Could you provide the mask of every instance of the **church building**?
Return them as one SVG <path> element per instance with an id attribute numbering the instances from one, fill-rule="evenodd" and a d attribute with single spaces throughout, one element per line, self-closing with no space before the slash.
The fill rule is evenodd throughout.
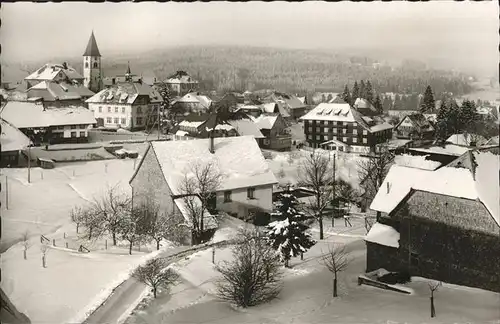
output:
<path id="1" fill-rule="evenodd" d="M 102 76 L 101 57 L 93 31 L 92 32 L 90 38 L 85 51 L 83 55 L 83 67 L 84 85 L 90 90 L 96 93 L 102 90 L 103 87 Z"/>

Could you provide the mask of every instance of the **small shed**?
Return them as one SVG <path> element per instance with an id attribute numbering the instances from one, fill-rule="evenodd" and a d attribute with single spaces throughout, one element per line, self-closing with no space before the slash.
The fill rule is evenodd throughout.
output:
<path id="1" fill-rule="evenodd" d="M 54 160 L 42 158 L 37 158 L 37 165 L 44 169 L 51 169 L 55 168 L 55 164 Z"/>

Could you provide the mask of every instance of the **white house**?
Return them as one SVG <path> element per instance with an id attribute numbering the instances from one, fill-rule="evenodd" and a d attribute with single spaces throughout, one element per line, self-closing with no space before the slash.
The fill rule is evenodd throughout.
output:
<path id="1" fill-rule="evenodd" d="M 84 81 L 84 77 L 80 74 L 73 68 L 67 65 L 67 63 L 57 64 L 51 63 L 47 63 L 31 74 L 24 79 L 26 82 L 27 88 L 30 88 L 43 81 L 60 82 L 67 82 L 81 85 Z"/>
<path id="2" fill-rule="evenodd" d="M 104 89 L 87 100 L 89 110 L 93 112 L 99 126 L 110 128 L 141 129 L 145 127 L 147 122 L 147 118 L 155 118 L 156 115 L 162 101 L 161 95 L 152 86 L 139 82 L 126 81 L 121 83 L 114 84 L 108 88 Z"/>
<path id="3" fill-rule="evenodd" d="M 249 206 L 270 212 L 272 208 L 272 198 L 273 186 L 277 181 L 264 158 L 258 145 L 253 136 L 238 136 L 236 137 L 225 137 L 179 141 L 151 142 L 129 182 L 132 188 L 134 200 L 134 204 L 147 198 L 155 200 L 163 210 L 177 214 L 181 214 L 186 222 L 189 223 L 189 215 L 183 212 L 180 196 L 184 193 L 181 188 L 185 176 L 191 177 L 193 165 L 198 163 L 202 166 L 212 162 L 222 177 L 221 184 L 216 193 L 215 205 L 217 210 L 236 214 L 244 218 Z"/>

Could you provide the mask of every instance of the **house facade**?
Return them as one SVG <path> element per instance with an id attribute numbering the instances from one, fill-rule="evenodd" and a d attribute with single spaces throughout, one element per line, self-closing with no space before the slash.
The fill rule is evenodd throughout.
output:
<path id="1" fill-rule="evenodd" d="M 401 139 L 424 140 L 432 140 L 435 130 L 431 123 L 423 114 L 419 113 L 415 113 L 408 115 L 404 116 L 400 122 L 394 127 L 394 131 L 397 138 Z"/>
<path id="2" fill-rule="evenodd" d="M 291 150 L 292 141 L 291 136 L 289 132 L 288 127 L 282 115 L 278 113 L 279 114 L 262 114 L 255 118 L 252 117 L 252 120 L 256 123 L 262 134 L 265 138 L 261 141 L 261 148 L 280 151 L 287 151 Z"/>
<path id="3" fill-rule="evenodd" d="M 215 210 L 234 214 L 243 218 L 245 211 L 241 206 L 249 204 L 257 208 L 268 211 L 272 211 L 272 188 L 277 181 L 267 165 L 257 144 L 252 136 L 238 137 L 200 139 L 185 141 L 151 142 L 129 183 L 133 191 L 133 204 L 136 205 L 147 199 L 154 199 L 160 205 L 161 209 L 175 214 L 176 220 L 179 224 L 190 224 L 192 216 L 182 207 L 182 198 L 185 193 L 182 189 L 182 182 L 185 176 L 190 174 L 194 165 L 202 166 L 209 162 L 216 166 L 215 172 L 220 173 L 222 181 L 215 193 Z M 190 227 L 186 225 L 185 242 L 190 243 Z M 207 215 L 207 224 L 217 227 L 216 223 L 210 221 L 211 215 Z"/>
<path id="4" fill-rule="evenodd" d="M 167 86 L 173 95 L 179 96 L 183 96 L 188 93 L 199 90 L 199 82 L 190 76 L 187 72 L 183 71 L 177 71 L 175 74 L 163 81 Z"/>
<path id="5" fill-rule="evenodd" d="M 75 69 L 71 67 L 65 62 L 61 64 L 48 63 L 43 66 L 25 78 L 26 88 L 28 89 L 34 86 L 43 81 L 60 82 L 67 82 L 73 84 L 83 85 L 84 81 L 84 77 L 80 74 Z"/>
<path id="6" fill-rule="evenodd" d="M 35 145 L 45 144 L 72 143 L 88 142 L 88 135 L 89 129 L 93 128 L 96 124 L 96 120 L 91 111 L 82 106 L 70 106 L 61 108 L 48 106 L 41 102 L 22 102 L 10 101 L 2 108 L 1 113 L 3 119 L 18 129 L 24 134 L 30 138 Z"/>
<path id="7" fill-rule="evenodd" d="M 31 143 L 28 137 L 19 130 L 14 126 L 6 121 L 0 118 L 0 131 L 1 135 L 0 138 L 1 150 L 0 167 L 13 167 L 17 166 L 22 165 L 24 161 L 21 157 L 21 153 L 24 148 L 28 147 Z"/>
<path id="8" fill-rule="evenodd" d="M 500 223 L 498 211 L 498 155 L 488 152 L 473 152 L 475 163 L 464 163 L 446 167 L 433 171 L 418 171 L 399 166 L 393 166 L 383 183 L 370 208 L 379 213 L 378 223 L 399 233 L 398 244 L 390 244 L 386 241 L 374 239 L 369 232 L 367 236 L 367 272 L 382 268 L 392 271 L 404 271 L 416 276 L 442 281 L 449 283 L 474 287 L 500 292 L 500 240 Z"/>
<path id="9" fill-rule="evenodd" d="M 88 105 L 89 110 L 93 112 L 99 126 L 103 126 L 107 128 L 122 128 L 131 130 L 142 129 L 146 127 L 149 118 L 156 118 L 162 99 L 159 93 L 153 87 L 140 82 L 127 81 L 122 83 L 118 83 L 103 90 L 93 96 L 86 101 Z"/>
<path id="10" fill-rule="evenodd" d="M 386 142 L 392 138 L 392 126 L 386 123 L 376 122 L 371 118 L 363 116 L 348 104 L 334 104 L 322 103 L 313 109 L 300 119 L 304 121 L 304 131 L 306 139 L 306 145 L 313 148 L 326 147 L 329 149 L 347 152 L 364 153 L 374 152 L 377 145 Z"/>

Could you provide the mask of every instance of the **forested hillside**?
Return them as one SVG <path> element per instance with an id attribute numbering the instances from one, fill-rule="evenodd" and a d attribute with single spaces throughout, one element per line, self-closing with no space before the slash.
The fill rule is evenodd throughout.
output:
<path id="1" fill-rule="evenodd" d="M 106 57 L 106 53 L 102 53 L 103 70 L 106 77 L 125 73 L 127 61 L 130 61 L 132 72 L 149 76 L 155 75 L 158 79 L 163 79 L 178 70 L 184 70 L 202 82 L 202 89 L 233 90 L 249 89 L 274 88 L 282 91 L 303 93 L 314 91 L 332 91 L 341 92 L 346 84 L 352 84 L 356 80 L 371 80 L 375 92 L 422 93 L 429 83 L 437 95 L 445 91 L 460 95 L 471 91 L 464 75 L 443 71 L 422 69 L 417 66 L 413 68 L 381 66 L 377 68 L 373 68 L 374 58 L 356 57 L 335 54 L 331 52 L 307 50 L 291 50 L 267 48 L 215 46 L 188 46 L 170 49 L 151 51 L 139 56 Z M 81 58 L 69 59 L 67 61 L 77 69 L 81 69 Z M 32 71 L 40 66 L 32 66 Z"/>

